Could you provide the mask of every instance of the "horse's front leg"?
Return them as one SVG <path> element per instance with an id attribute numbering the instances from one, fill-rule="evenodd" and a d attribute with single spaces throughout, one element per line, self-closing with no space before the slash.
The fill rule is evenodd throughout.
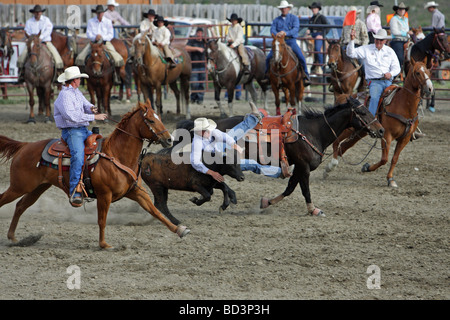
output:
<path id="1" fill-rule="evenodd" d="M 271 205 L 273 205 L 279 202 L 285 198 L 283 197 L 289 196 L 295 189 L 299 181 L 298 175 L 294 172 L 298 169 L 296 165 L 293 175 L 290 178 L 287 187 L 283 193 L 269 200 L 268 198 L 262 197 L 260 203 L 260 208 L 266 208 Z"/>
<path id="2" fill-rule="evenodd" d="M 161 84 L 157 84 L 155 90 L 156 88 L 156 110 L 159 115 L 162 116 L 162 88 Z"/>
<path id="3" fill-rule="evenodd" d="M 394 153 L 392 158 L 390 167 L 387 176 L 388 186 L 391 187 L 399 187 L 393 178 L 393 172 L 396 165 L 398 161 L 400 153 L 409 142 L 411 137 L 411 135 L 406 135 L 402 140 L 398 141 L 397 142 Z M 416 131 L 415 130 L 415 129 L 411 131 L 412 132 Z"/>
<path id="4" fill-rule="evenodd" d="M 221 88 L 220 87 L 217 83 L 214 83 L 214 97 L 219 109 L 220 113 L 220 117 L 222 118 L 226 118 L 227 116 L 227 115 L 224 110 L 221 104 L 220 97 Z"/>
<path id="5" fill-rule="evenodd" d="M 273 83 L 271 83 L 272 89 L 275 97 L 276 115 L 281 115 L 280 108 L 280 99 L 279 88 Z"/>
<path id="6" fill-rule="evenodd" d="M 233 101 L 235 88 L 234 86 L 230 86 L 227 88 L 228 100 L 228 108 L 229 112 L 228 116 L 231 117 L 233 116 Z"/>
<path id="7" fill-rule="evenodd" d="M 112 195 L 113 194 L 110 193 L 106 194 L 101 195 L 103 196 L 97 197 L 98 224 L 99 228 L 99 246 L 103 249 L 108 249 L 112 248 L 105 240 L 105 232 L 106 222 L 107 216 L 112 199 Z"/>
<path id="8" fill-rule="evenodd" d="M 174 92 L 176 99 L 176 114 L 179 115 L 180 115 L 181 110 L 180 109 L 180 91 L 179 89 L 176 81 L 173 82 L 169 84 L 169 85 L 173 92 Z"/>
<path id="9" fill-rule="evenodd" d="M 34 88 L 32 84 L 31 83 L 27 83 L 27 88 L 29 96 L 29 100 L 30 110 L 29 118 L 27 121 L 27 123 L 36 123 L 35 118 L 34 107 L 35 101 L 33 92 Z"/>
<path id="10" fill-rule="evenodd" d="M 138 185 L 130 192 L 126 196 L 126 197 L 139 203 L 141 207 L 163 223 L 171 231 L 178 234 L 180 238 L 188 234 L 191 231 L 186 227 L 182 225 L 178 225 L 178 226 L 174 224 L 159 211 L 154 205 L 150 197 L 141 184 L 142 183 L 138 183 Z"/>

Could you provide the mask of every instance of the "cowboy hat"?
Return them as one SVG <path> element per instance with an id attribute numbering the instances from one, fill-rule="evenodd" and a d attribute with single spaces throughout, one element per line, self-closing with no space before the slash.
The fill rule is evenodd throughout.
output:
<path id="1" fill-rule="evenodd" d="M 361 9 L 359 9 L 355 6 L 350 6 L 348 9 L 348 11 L 356 11 L 356 15 L 357 14 L 361 13 Z"/>
<path id="2" fill-rule="evenodd" d="M 159 15 L 157 15 L 154 20 L 153 23 L 154 25 L 158 27 L 158 23 L 159 21 L 163 21 L 165 26 L 168 26 L 169 22 L 166 20 L 165 20 L 163 16 Z"/>
<path id="3" fill-rule="evenodd" d="M 279 6 L 277 8 L 279 9 L 286 8 L 290 7 L 288 8 L 293 8 L 293 5 L 289 3 L 287 3 L 289 2 L 284 0 L 282 1 L 281 1 Z"/>
<path id="4" fill-rule="evenodd" d="M 239 17 L 238 16 L 236 13 L 232 13 L 229 19 L 227 18 L 228 21 L 232 22 L 233 20 L 237 20 L 239 24 L 241 23 L 243 19 Z"/>
<path id="5" fill-rule="evenodd" d="M 35 7 L 34 8 L 29 10 L 30 13 L 41 12 L 45 12 L 46 10 L 47 9 L 42 9 L 40 5 L 35 5 Z"/>
<path id="6" fill-rule="evenodd" d="M 374 35 L 372 36 L 376 39 L 383 40 L 387 40 L 391 38 L 387 35 L 387 33 L 385 29 L 381 29 Z"/>
<path id="7" fill-rule="evenodd" d="M 119 3 L 116 3 L 115 0 L 108 0 L 106 5 L 109 6 L 111 5 L 117 7 L 119 6 Z"/>
<path id="8" fill-rule="evenodd" d="M 439 5 L 439 4 L 433 1 L 429 2 L 428 2 L 424 5 L 424 9 L 428 9 L 430 7 L 438 7 Z"/>
<path id="9" fill-rule="evenodd" d="M 398 6 L 396 5 L 393 6 L 393 10 L 396 11 L 399 9 L 405 9 L 407 11 L 409 10 L 409 6 L 408 8 L 404 3 L 405 2 L 401 2 Z"/>
<path id="10" fill-rule="evenodd" d="M 148 9 L 150 10 L 146 13 L 143 13 L 143 17 L 147 18 L 149 15 L 152 15 L 156 17 L 157 15 L 154 9 Z"/>
<path id="11" fill-rule="evenodd" d="M 320 10 L 322 9 L 321 4 L 320 2 L 314 2 L 309 6 L 308 7 L 309 9 L 318 8 Z"/>
<path id="12" fill-rule="evenodd" d="M 214 130 L 217 126 L 217 125 L 213 120 L 202 117 L 201 118 L 197 118 L 194 122 L 194 128 L 191 130 L 196 131 L 204 131 L 208 130 L 210 131 Z"/>
<path id="13" fill-rule="evenodd" d="M 106 11 L 106 9 L 104 9 L 102 5 L 97 5 L 95 9 L 91 9 L 91 12 L 94 13 L 101 13 Z"/>
<path id="14" fill-rule="evenodd" d="M 88 75 L 84 73 L 80 73 L 80 71 L 79 67 L 75 66 L 71 66 L 73 67 L 68 67 L 57 79 L 59 83 L 63 83 L 67 81 L 79 78 L 89 78 L 89 76 Z"/>
<path id="15" fill-rule="evenodd" d="M 374 1 L 370 2 L 370 5 L 374 5 L 379 7 L 383 7 L 383 5 L 377 1 Z"/>

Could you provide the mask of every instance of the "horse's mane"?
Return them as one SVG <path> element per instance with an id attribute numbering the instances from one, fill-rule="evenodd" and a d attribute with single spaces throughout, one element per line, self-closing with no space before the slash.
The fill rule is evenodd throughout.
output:
<path id="1" fill-rule="evenodd" d="M 140 110 L 140 106 L 139 103 L 136 107 L 124 115 L 122 117 L 120 121 L 116 126 L 116 128 L 124 129 L 126 126 L 131 117 L 138 111 Z M 110 136 L 106 138 L 103 145 L 105 146 L 110 144 L 109 143 L 111 138 L 112 137 L 118 134 L 119 130 L 114 130 Z"/>
<path id="2" fill-rule="evenodd" d="M 302 111 L 302 115 L 298 115 L 299 118 L 302 117 L 309 120 L 315 119 L 322 118 L 324 115 L 328 117 L 342 110 L 350 107 L 355 104 L 359 104 L 359 101 L 353 98 L 350 98 L 350 101 L 348 101 L 342 104 L 335 106 L 332 105 L 324 106 L 324 110 L 323 112 L 307 107 L 303 110 Z"/>

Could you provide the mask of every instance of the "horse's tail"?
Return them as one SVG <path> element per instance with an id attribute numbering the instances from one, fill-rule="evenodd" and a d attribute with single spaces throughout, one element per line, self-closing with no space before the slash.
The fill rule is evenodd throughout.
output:
<path id="1" fill-rule="evenodd" d="M 0 135 L 0 160 L 3 161 L 7 161 L 14 157 L 14 156 L 21 148 L 27 144 L 27 142 L 22 142 L 16 141 L 5 136 Z"/>

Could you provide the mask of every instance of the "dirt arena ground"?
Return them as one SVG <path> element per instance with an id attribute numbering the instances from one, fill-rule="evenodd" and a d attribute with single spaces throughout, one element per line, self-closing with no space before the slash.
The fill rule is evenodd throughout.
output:
<path id="1" fill-rule="evenodd" d="M 33 244 L 26 242 L 21 246 L 11 246 L 6 237 L 16 202 L 0 207 L 0 299 L 73 299 L 82 300 L 105 299 L 186 299 L 190 300 L 255 299 L 293 300 L 302 299 L 450 299 L 449 218 L 449 164 L 450 103 L 438 102 L 436 113 L 421 112 L 420 127 L 428 137 L 409 144 L 402 153 L 395 174 L 399 188 L 389 189 L 386 182 L 387 165 L 373 173 L 361 173 L 361 165 L 355 166 L 342 162 L 326 181 L 322 176 L 325 162 L 311 176 L 311 190 L 314 203 L 328 214 L 325 219 L 307 216 L 303 197 L 299 188 L 288 198 L 263 212 L 259 208 L 260 197 L 280 195 L 287 185 L 287 180 L 270 178 L 247 172 L 245 181 L 239 183 L 227 177 L 226 182 L 237 192 L 238 204 L 219 215 L 222 194 L 215 194 L 211 202 L 198 207 L 188 201 L 193 193 L 169 191 L 169 208 L 192 232 L 181 240 L 132 201 L 122 200 L 111 205 L 106 231 L 106 240 L 116 248 L 111 251 L 99 250 L 95 202 L 86 204 L 85 208 L 72 209 L 62 190 L 53 187 L 21 217 L 16 233 L 18 239 L 41 238 Z M 26 125 L 28 111 L 24 104 L 12 105 L 0 105 L 0 134 L 23 142 L 58 137 L 60 133 L 53 124 Z M 205 105 L 192 105 L 192 117 L 205 116 L 217 118 L 219 113 L 209 93 Z M 368 151 L 371 140 L 360 143 L 344 156 L 347 163 L 358 163 Z M 175 129 L 174 104 L 170 99 L 165 101 L 163 122 L 171 130 Z M 9 186 L 9 163 L 0 165 L 0 193 Z M 112 107 L 115 120 L 132 108 L 133 104 L 115 102 Z M 246 102 L 235 102 L 235 114 L 244 114 L 250 110 Z M 113 130 L 114 124 L 100 124 L 101 133 L 107 135 Z M 374 150 L 367 159 L 372 163 L 379 160 L 381 150 Z M 79 289 L 71 287 L 73 275 L 80 275 Z"/>

